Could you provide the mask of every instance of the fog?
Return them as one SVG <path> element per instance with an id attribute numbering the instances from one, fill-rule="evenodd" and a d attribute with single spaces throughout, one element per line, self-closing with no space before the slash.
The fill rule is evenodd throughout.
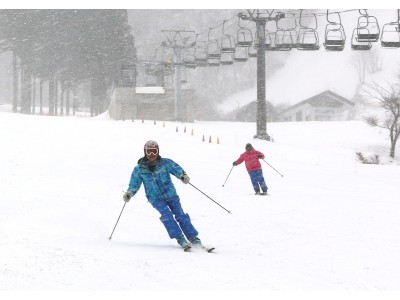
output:
<path id="1" fill-rule="evenodd" d="M 369 81 L 391 78 L 397 73 L 400 58 L 400 48 L 390 49 L 381 48 L 379 41 L 373 45 L 370 51 L 353 51 L 350 46 L 352 33 L 357 24 L 363 10 L 340 10 L 340 20 L 346 34 L 346 44 L 343 51 L 326 51 L 323 46 L 325 30 L 327 23 L 326 10 L 307 9 L 308 16 L 316 13 L 320 49 L 316 51 L 300 51 L 296 49 L 289 51 L 266 51 L 266 100 L 276 107 L 281 108 L 290 106 L 328 89 L 350 100 L 360 99 L 360 85 Z M 236 36 L 240 27 L 249 28 L 255 35 L 255 22 L 239 20 L 238 13 L 248 11 L 236 9 L 127 9 L 127 16 L 134 42 L 138 62 L 156 60 L 158 55 L 165 50 L 161 45 L 174 39 L 173 32 L 191 32 L 186 36 L 188 42 L 218 39 L 225 35 Z M 235 110 L 257 99 L 257 58 L 252 57 L 246 61 L 217 67 L 198 67 L 194 69 L 184 69 L 181 74 L 184 78 L 183 89 L 192 89 L 196 92 L 197 112 L 197 119 L 218 120 Z M 0 57 L 0 103 L 11 103 L 12 95 L 12 57 L 9 52 L 1 52 Z M 397 17 L 395 9 L 370 9 L 367 14 L 376 16 L 382 30 L 384 24 L 395 21 Z M 84 88 L 77 92 L 82 105 L 90 106 L 91 96 Z M 377 73 L 368 70 L 373 57 L 378 57 L 378 63 L 383 65 Z M 171 76 L 165 76 L 165 85 L 173 85 L 176 79 Z M 297 20 L 299 10 L 284 9 L 288 16 L 295 12 Z M 313 26 L 313 20 L 305 17 L 304 23 Z M 360 68 L 365 69 L 365 78 L 360 78 Z M 107 111 L 107 100 L 103 108 Z"/>

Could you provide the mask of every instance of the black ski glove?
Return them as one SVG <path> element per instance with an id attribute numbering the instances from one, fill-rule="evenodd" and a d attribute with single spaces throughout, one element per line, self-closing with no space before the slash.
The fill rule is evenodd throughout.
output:
<path id="1" fill-rule="evenodd" d="M 238 165 L 236 161 L 234 161 L 233 164 L 233 166 L 237 166 Z"/>

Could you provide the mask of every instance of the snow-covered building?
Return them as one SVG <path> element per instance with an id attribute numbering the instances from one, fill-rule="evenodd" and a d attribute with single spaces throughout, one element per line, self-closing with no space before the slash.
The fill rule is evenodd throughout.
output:
<path id="1" fill-rule="evenodd" d="M 175 90 L 162 87 L 115 87 L 111 95 L 111 100 L 109 108 L 109 113 L 110 117 L 117 120 L 133 119 L 166 120 L 175 120 L 176 110 L 178 110 L 177 116 L 180 121 L 187 122 L 193 122 L 194 118 L 194 91 L 190 89 L 182 89 L 180 92 L 180 103 L 179 107 L 176 107 L 175 102 Z"/>
<path id="2" fill-rule="evenodd" d="M 351 119 L 353 108 L 355 104 L 347 99 L 329 90 L 323 92 L 300 102 L 292 106 L 281 112 L 278 116 L 278 121 L 334 121 L 347 120 Z"/>

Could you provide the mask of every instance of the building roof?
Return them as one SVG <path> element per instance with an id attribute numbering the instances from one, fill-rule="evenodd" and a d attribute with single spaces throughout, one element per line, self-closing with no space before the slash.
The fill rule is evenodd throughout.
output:
<path id="1" fill-rule="evenodd" d="M 288 108 L 281 112 L 281 114 L 294 109 L 307 103 L 313 106 L 318 107 L 337 107 L 346 104 L 352 106 L 356 105 L 354 103 L 339 95 L 329 90 L 327 90 L 323 92 L 307 99 L 300 102 Z"/>
<path id="2" fill-rule="evenodd" d="M 157 86 L 153 87 L 137 87 L 135 88 L 135 92 L 138 94 L 165 94 L 165 89 L 162 87 Z"/>

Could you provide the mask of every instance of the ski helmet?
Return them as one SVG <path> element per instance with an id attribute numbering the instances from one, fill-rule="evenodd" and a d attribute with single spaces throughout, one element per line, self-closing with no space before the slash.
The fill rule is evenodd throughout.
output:
<path id="1" fill-rule="evenodd" d="M 247 143 L 245 147 L 245 148 L 247 151 L 253 148 L 251 144 L 249 143 Z"/>
<path id="2" fill-rule="evenodd" d="M 152 140 L 150 140 L 146 142 L 144 146 L 144 153 L 145 155 L 151 153 L 158 155 L 159 153 L 159 146 L 157 142 Z"/>

